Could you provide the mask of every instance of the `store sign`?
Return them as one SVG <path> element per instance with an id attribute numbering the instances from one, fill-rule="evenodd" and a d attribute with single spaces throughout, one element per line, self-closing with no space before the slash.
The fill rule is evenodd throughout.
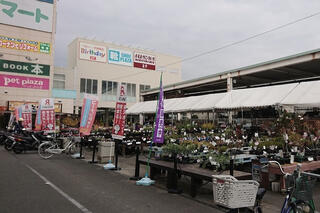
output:
<path id="1" fill-rule="evenodd" d="M 33 41 L 22 39 L 9 37 L 0 35 L 0 48 L 4 48 L 18 50 L 31 52 L 42 53 L 50 54 L 51 48 L 51 47 L 50 43 L 45 43 L 41 42 Z"/>
<path id="2" fill-rule="evenodd" d="M 118 88 L 117 100 L 116 105 L 114 116 L 113 126 L 112 133 L 112 137 L 115 139 L 123 139 L 124 137 L 124 131 L 126 116 L 125 112 L 126 110 L 126 103 L 127 99 L 126 92 L 127 90 L 126 85 L 119 85 Z"/>
<path id="3" fill-rule="evenodd" d="M 90 135 L 91 130 L 94 122 L 98 104 L 98 97 L 96 96 L 85 94 L 83 101 L 81 116 L 81 118 L 79 132 L 84 135 Z"/>
<path id="4" fill-rule="evenodd" d="M 16 26 L 33 29 L 48 32 L 52 32 L 53 14 L 53 4 L 49 4 L 35 0 L 0 0 L 0 8 L 1 6 L 0 15 L 0 23 Z"/>
<path id="5" fill-rule="evenodd" d="M 47 98 L 45 99 L 41 99 L 40 104 L 40 112 L 41 126 L 41 130 L 48 132 L 54 132 L 55 130 L 55 120 L 54 103 L 54 99 L 52 98 Z"/>
<path id="6" fill-rule="evenodd" d="M 45 78 L 26 77 L 22 76 L 8 75 L 0 74 L 0 87 L 8 87 L 23 88 L 36 89 L 45 90 L 49 90 L 49 79 Z"/>
<path id="7" fill-rule="evenodd" d="M 156 61 L 155 56 L 145 54 L 136 52 L 134 54 L 134 67 L 139 68 L 153 70 L 155 70 L 156 65 Z"/>
<path id="8" fill-rule="evenodd" d="M 7 72 L 11 72 L 23 74 L 40 75 L 45 76 L 49 76 L 50 74 L 50 65 L 38 64 L 21 62 L 17 61 L 3 60 L 0 59 L 0 71 Z"/>
<path id="9" fill-rule="evenodd" d="M 13 111 L 19 106 L 23 104 L 27 104 L 31 105 L 32 109 L 33 112 L 37 110 L 39 105 L 39 102 L 32 102 L 16 101 L 9 101 L 8 106 L 9 104 L 8 109 L 9 111 Z M 60 103 L 56 103 L 54 104 L 55 112 L 57 113 L 61 113 L 62 111 L 62 104 Z"/>
<path id="10" fill-rule="evenodd" d="M 128 66 L 133 66 L 133 56 L 131 52 L 127 51 L 113 49 L 109 48 L 108 53 L 108 59 L 109 63 Z"/>
<path id="11" fill-rule="evenodd" d="M 107 55 L 106 47 L 102 46 L 94 45 L 81 42 L 80 43 L 80 59 L 82 59 L 92 61 L 102 62 L 106 63 L 107 59 L 106 53 Z"/>

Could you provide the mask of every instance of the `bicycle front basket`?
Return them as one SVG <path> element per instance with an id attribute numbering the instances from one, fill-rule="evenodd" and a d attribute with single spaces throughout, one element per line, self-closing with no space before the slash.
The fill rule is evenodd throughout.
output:
<path id="1" fill-rule="evenodd" d="M 301 176 L 303 177 L 298 178 L 296 182 L 296 186 L 293 193 L 293 197 L 296 199 L 306 201 L 312 200 L 313 190 L 313 189 L 315 185 L 316 179 L 312 179 L 305 176 Z"/>

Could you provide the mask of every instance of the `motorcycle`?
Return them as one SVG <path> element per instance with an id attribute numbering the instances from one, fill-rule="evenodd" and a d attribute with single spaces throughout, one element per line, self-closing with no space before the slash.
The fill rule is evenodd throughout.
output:
<path id="1" fill-rule="evenodd" d="M 5 136 L 6 138 L 4 142 L 4 146 L 7 151 L 11 151 L 14 143 L 15 143 L 15 139 L 13 135 L 9 134 L 8 134 Z"/>
<path id="2" fill-rule="evenodd" d="M 43 136 L 40 131 L 40 133 L 32 132 L 30 132 L 29 135 L 25 136 L 20 136 L 22 135 L 16 136 L 15 137 L 15 141 L 13 145 L 12 146 L 12 150 L 17 154 L 19 154 L 23 152 L 23 151 L 32 150 L 38 150 L 39 145 L 44 142 L 51 140 L 51 136 Z"/>

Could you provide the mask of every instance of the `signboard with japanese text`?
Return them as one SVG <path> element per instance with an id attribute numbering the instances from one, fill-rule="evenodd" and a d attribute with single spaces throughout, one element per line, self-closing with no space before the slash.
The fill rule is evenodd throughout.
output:
<path id="1" fill-rule="evenodd" d="M 142 53 L 136 52 L 134 54 L 134 67 L 139 68 L 153 70 L 157 69 L 156 68 L 156 60 L 155 56 L 150 55 Z"/>
<path id="2" fill-rule="evenodd" d="M 83 101 L 82 110 L 81 114 L 80 127 L 79 132 L 84 135 L 89 135 L 91 131 L 93 123 L 94 123 L 98 104 L 98 97 L 93 95 L 85 94 Z"/>
<path id="3" fill-rule="evenodd" d="M 133 66 L 133 57 L 132 52 L 120 50 L 109 48 L 108 53 L 108 62 L 114 64 L 129 66 Z"/>
<path id="4" fill-rule="evenodd" d="M 47 78 L 41 78 L 29 77 L 12 75 L 8 75 L 0 74 L 0 87 L 6 87 L 25 88 L 32 89 L 49 90 L 49 79 Z"/>
<path id="5" fill-rule="evenodd" d="M 14 38 L 0 35 L 0 48 L 5 48 L 9 49 L 25 51 L 32 52 L 50 54 L 51 52 L 51 47 L 50 43 L 41 42 L 35 41 L 25 40 L 27 39 Z"/>
<path id="6" fill-rule="evenodd" d="M 1 10 L 0 11 L 0 23 L 16 26 L 48 32 L 52 32 L 53 24 L 53 8 L 54 8 L 53 4 L 50 4 L 36 0 L 1 0 L 0 3 Z"/>
<path id="7" fill-rule="evenodd" d="M 127 102 L 126 92 L 127 90 L 126 85 L 118 85 L 118 92 L 117 99 L 114 116 L 113 126 L 112 133 L 112 137 L 115 139 L 120 139 L 120 140 L 124 138 L 124 131 L 126 116 L 125 112 L 126 110 L 126 100 Z"/>
<path id="8" fill-rule="evenodd" d="M 8 104 L 8 110 L 10 111 L 14 111 L 16 107 L 17 107 L 23 104 L 30 104 L 32 108 L 33 113 L 34 112 L 37 111 L 39 104 L 38 102 L 30 102 L 26 101 L 28 102 L 20 101 L 9 101 Z M 55 113 L 61 113 L 62 111 L 62 104 L 60 103 L 55 103 L 54 105 L 55 109 Z"/>
<path id="9" fill-rule="evenodd" d="M 48 98 L 44 99 L 41 99 L 40 104 L 40 108 L 41 130 L 48 132 L 54 132 L 55 130 L 55 120 L 54 103 L 54 99 L 52 98 Z"/>
<path id="10" fill-rule="evenodd" d="M 7 60 L 1 60 L 0 58 L 0 71 L 7 72 L 11 72 L 23 74 L 40 75 L 45 76 L 49 76 L 50 74 L 50 65 L 38 64 L 15 61 Z"/>
<path id="11" fill-rule="evenodd" d="M 107 52 L 106 47 L 80 42 L 79 47 L 79 55 L 80 59 L 82 59 L 92 61 L 107 63 Z"/>
<path id="12" fill-rule="evenodd" d="M 27 129 L 28 130 L 32 130 L 32 106 L 29 104 L 24 104 L 21 106 L 22 110 L 22 115 L 23 121 L 22 123 L 23 127 Z"/>

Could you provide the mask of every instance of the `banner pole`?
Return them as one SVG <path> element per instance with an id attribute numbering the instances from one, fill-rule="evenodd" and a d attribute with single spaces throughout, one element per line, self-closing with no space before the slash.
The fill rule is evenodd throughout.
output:
<path id="1" fill-rule="evenodd" d="M 160 82 L 160 88 L 158 96 L 157 106 L 155 116 L 153 127 L 152 139 L 150 144 L 148 157 L 147 162 L 147 166 L 146 170 L 145 177 L 135 183 L 138 185 L 141 185 L 148 186 L 154 183 L 155 181 L 150 179 L 148 176 L 148 175 L 150 172 L 150 161 L 152 149 L 152 145 L 154 141 L 154 136 L 156 129 L 156 122 L 158 115 L 159 106 L 160 98 L 163 98 L 163 94 L 162 95 L 161 92 L 163 93 L 162 89 L 162 75 L 163 73 L 161 71 Z M 162 102 L 161 104 L 163 104 Z"/>

